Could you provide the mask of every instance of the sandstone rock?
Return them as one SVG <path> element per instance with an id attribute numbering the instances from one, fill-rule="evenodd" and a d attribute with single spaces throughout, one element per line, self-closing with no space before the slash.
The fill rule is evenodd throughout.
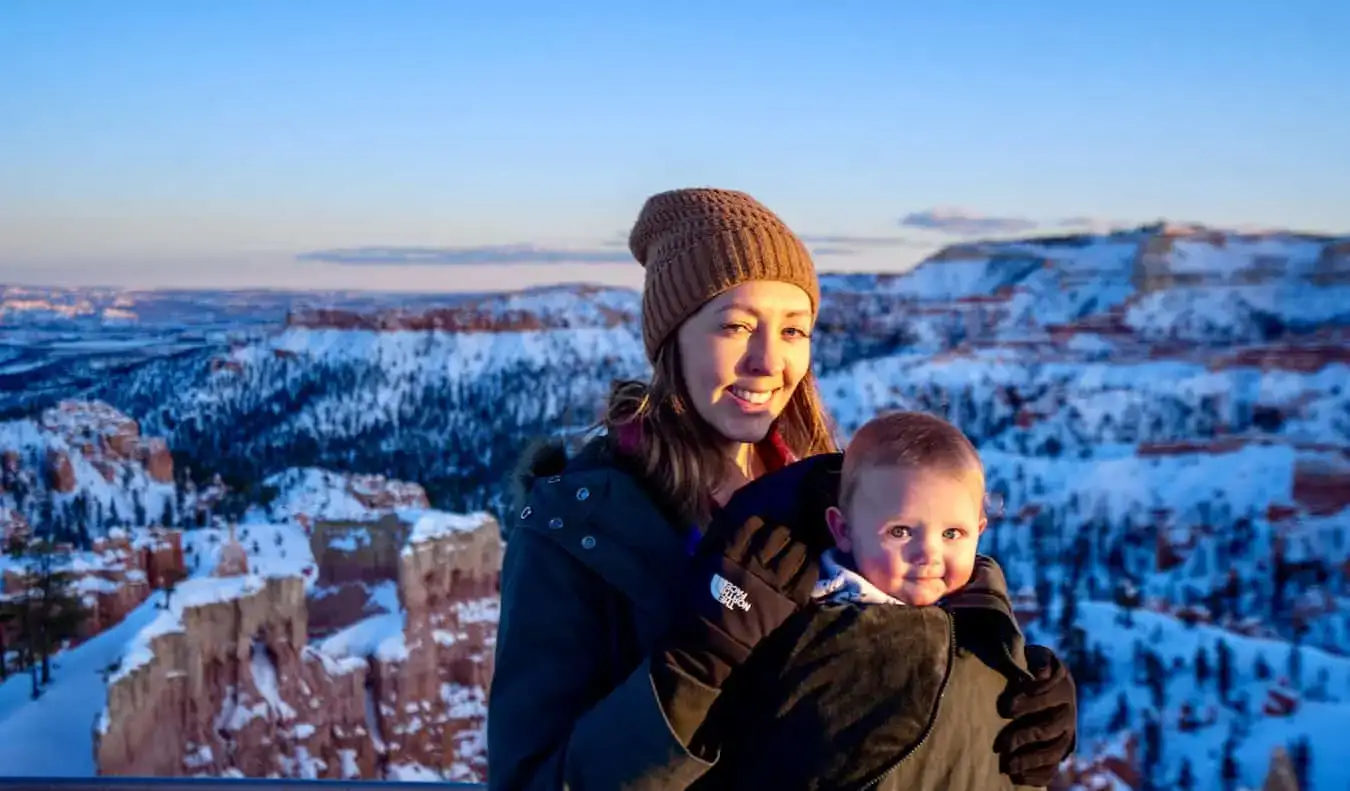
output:
<path id="1" fill-rule="evenodd" d="M 50 448 L 47 452 L 46 462 L 48 486 L 55 491 L 64 494 L 74 491 L 76 483 L 75 473 L 70 461 L 65 452 Z"/>
<path id="2" fill-rule="evenodd" d="M 161 438 L 156 437 L 142 440 L 137 447 L 137 457 L 145 467 L 147 475 L 155 482 L 167 484 L 174 482 L 173 467 L 173 459 L 165 441 Z"/>
<path id="3" fill-rule="evenodd" d="M 1276 747 L 1272 754 L 1268 772 L 1262 787 L 1262 791 L 1300 791 L 1292 763 L 1286 750 L 1282 747 Z"/>
<path id="4" fill-rule="evenodd" d="M 388 765 L 415 763 L 438 769 L 452 779 L 482 780 L 486 770 L 482 734 L 495 631 L 501 544 L 498 526 L 488 515 L 460 516 L 432 513 L 412 525 L 365 525 L 370 542 L 354 550 L 398 584 L 405 632 L 381 643 L 371 656 L 334 656 L 306 643 L 311 630 L 310 611 L 321 599 L 306 600 L 302 578 L 266 579 L 251 576 L 192 580 L 179 587 L 177 608 L 142 633 L 125 666 L 114 674 L 108 689 L 108 707 L 95 732 L 95 757 L 100 774 L 171 776 L 199 774 L 217 776 L 231 769 L 252 777 L 383 778 Z M 316 558 L 349 565 L 356 556 L 332 540 L 352 537 L 353 525 L 319 524 L 314 531 Z M 320 578 L 333 584 L 323 599 L 339 595 L 351 607 L 368 585 L 348 568 L 320 569 Z M 237 591 L 231 598 L 210 595 L 212 585 Z"/>
<path id="5" fill-rule="evenodd" d="M 409 527 L 395 516 L 389 515 L 374 523 L 347 521 L 316 521 L 310 533 L 311 551 L 319 567 L 318 586 L 332 586 L 355 582 L 369 582 L 392 581 L 397 579 L 400 562 L 400 553 L 409 535 Z"/>
<path id="6" fill-rule="evenodd" d="M 236 537 L 235 526 L 233 522 L 229 527 L 228 538 L 220 550 L 216 566 L 213 573 L 217 577 L 243 576 L 249 574 L 248 558 L 247 553 Z"/>

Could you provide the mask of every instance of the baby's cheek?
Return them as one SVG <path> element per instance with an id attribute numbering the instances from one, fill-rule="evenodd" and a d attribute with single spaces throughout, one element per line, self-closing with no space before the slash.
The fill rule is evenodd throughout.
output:
<path id="1" fill-rule="evenodd" d="M 950 560 L 946 564 L 946 581 L 949 589 L 955 589 L 966 585 L 970 580 L 973 573 L 974 559 L 961 556 Z"/>

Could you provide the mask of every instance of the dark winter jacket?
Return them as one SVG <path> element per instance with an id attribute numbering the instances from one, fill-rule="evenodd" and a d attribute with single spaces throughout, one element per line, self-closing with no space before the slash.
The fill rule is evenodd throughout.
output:
<path id="1" fill-rule="evenodd" d="M 1000 773 L 994 738 L 1007 722 L 997 712 L 997 699 L 1013 678 L 1027 678 L 1023 639 L 1012 612 L 1002 572 L 992 560 L 981 557 L 970 584 L 933 607 L 824 601 L 797 615 L 772 636 L 769 649 L 756 654 L 737 679 L 735 719 L 729 724 L 725 750 L 704 781 L 717 788 L 822 789 L 876 788 L 882 791 L 981 791 L 1022 788 Z"/>
<path id="2" fill-rule="evenodd" d="M 569 463 L 555 447 L 528 458 L 520 482 L 518 508 L 505 528 L 507 541 L 501 577 L 501 610 L 488 715 L 488 786 L 495 790 L 684 789 L 708 771 L 711 763 L 676 737 L 671 719 L 691 722 L 707 715 L 719 693 L 691 682 L 658 698 L 646 658 L 664 633 L 687 578 L 686 530 L 673 524 L 639 483 L 604 451 L 605 443 L 596 441 Z"/>
<path id="3" fill-rule="evenodd" d="M 523 465 L 514 512 L 503 527 L 507 541 L 501 577 L 501 611 L 488 708 L 488 786 L 495 791 L 582 791 L 592 789 L 678 789 L 826 787 L 814 781 L 854 775 L 903 756 L 925 730 L 941 690 L 946 689 L 943 705 L 962 712 L 988 701 L 989 679 L 942 684 L 950 636 L 945 610 L 918 608 L 902 617 L 873 608 L 822 607 L 817 615 L 787 624 L 769 637 L 796 646 L 775 687 L 784 699 L 767 698 L 764 731 L 726 730 L 722 717 L 743 709 L 733 681 L 721 693 L 694 683 L 655 683 L 648 658 L 666 630 L 689 580 L 688 531 L 663 512 L 637 476 L 605 451 L 605 442 L 595 442 L 570 462 L 557 447 L 530 455 Z M 764 758 L 795 751 L 766 739 L 773 732 L 801 740 L 801 752 L 826 764 L 800 767 L 800 776 Z M 733 747 L 695 746 L 677 735 L 712 717 Z M 816 508 L 809 491 L 797 499 L 772 497 L 751 508 Z M 961 749 L 955 739 L 927 740 L 914 754 Z M 811 489 L 792 477 L 811 464 L 788 467 L 781 480 L 789 489 Z M 881 706 L 878 685 L 907 691 L 905 697 Z M 770 514 L 791 525 L 797 514 Z M 969 735 L 972 742 L 985 744 L 983 730 Z M 983 787 L 1007 788 L 1005 777 Z M 890 661 L 897 653 L 916 658 L 906 662 Z M 908 759 L 893 776 L 907 777 Z M 924 762 L 945 767 L 946 756 Z M 744 780 L 758 765 L 763 775 Z M 965 780 L 955 775 L 950 780 L 958 789 Z M 967 663 L 951 666 L 964 675 Z M 717 708 L 719 694 L 730 699 Z"/>

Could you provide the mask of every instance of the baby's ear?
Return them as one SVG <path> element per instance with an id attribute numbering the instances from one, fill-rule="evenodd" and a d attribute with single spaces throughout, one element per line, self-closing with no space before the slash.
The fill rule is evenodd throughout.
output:
<path id="1" fill-rule="evenodd" d="M 982 513 L 980 519 L 978 526 L 978 531 L 977 535 L 982 535 L 986 528 L 988 524 L 988 520 L 987 515 Z"/>
<path id="2" fill-rule="evenodd" d="M 825 511 L 826 522 L 832 537 L 840 550 L 847 553 L 851 551 L 851 539 L 849 534 L 847 522 L 841 510 L 835 506 L 829 506 Z"/>

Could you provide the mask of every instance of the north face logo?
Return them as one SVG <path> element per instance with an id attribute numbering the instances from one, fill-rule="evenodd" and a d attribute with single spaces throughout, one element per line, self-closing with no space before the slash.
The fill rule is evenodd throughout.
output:
<path id="1" fill-rule="evenodd" d="M 745 591 L 719 575 L 714 574 L 711 581 L 711 592 L 714 599 L 729 609 L 740 609 L 747 612 L 752 608 Z"/>

